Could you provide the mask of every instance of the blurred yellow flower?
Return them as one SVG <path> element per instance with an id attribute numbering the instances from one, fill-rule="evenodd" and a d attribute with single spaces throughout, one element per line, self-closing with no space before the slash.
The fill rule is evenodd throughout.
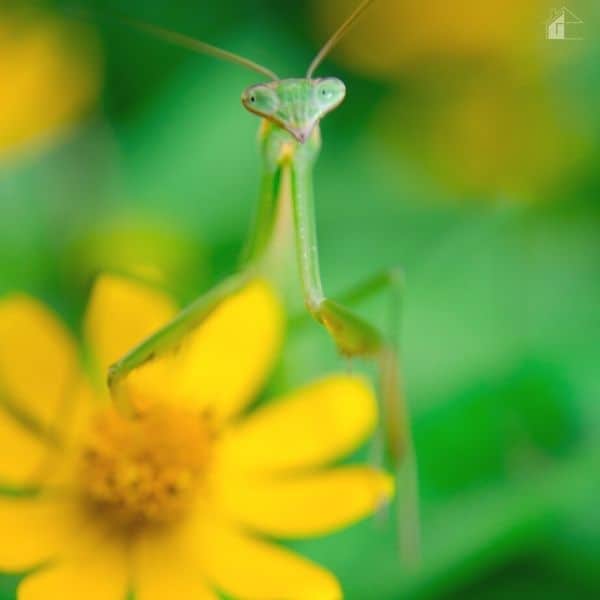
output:
<path id="1" fill-rule="evenodd" d="M 548 0 L 534 0 L 527 2 L 516 0 L 490 0 L 483 2 L 472 0 L 408 0 L 401 2 L 394 0 L 377 0 L 360 23 L 341 43 L 335 55 L 347 66 L 357 71 L 390 79 L 396 79 L 421 70 L 435 68 L 454 60 L 475 62 L 489 59 L 520 64 L 524 55 L 539 54 L 539 40 L 544 38 L 545 21 L 550 17 L 550 7 L 556 5 Z M 331 0 L 327 2 L 314 2 L 319 37 L 324 37 L 339 24 L 341 16 L 348 12 L 350 3 L 346 0 Z"/>
<path id="2" fill-rule="evenodd" d="M 8 11 L 4 8 L 0 13 L 0 72 L 2 92 L 0 96 L 0 159 L 13 152 L 46 140 L 78 119 L 97 97 L 100 83 L 100 67 L 98 50 L 87 28 L 77 25 L 65 23 L 56 18 L 20 11 Z"/>
<path id="3" fill-rule="evenodd" d="M 585 158 L 591 147 L 591 136 L 587 133 L 585 120 L 570 109 L 566 98 L 553 94 L 543 83 L 527 78 L 494 76 L 442 82 L 436 87 L 425 87 L 413 94 L 399 94 L 384 102 L 377 112 L 376 127 L 396 155 L 418 163 L 429 178 L 433 178 L 452 194 L 475 199 L 511 199 L 531 201 L 554 197 L 554 193 Z"/>
<path id="4" fill-rule="evenodd" d="M 360 378 L 343 375 L 330 376 L 272 402 L 246 416 L 242 414 L 262 384 L 278 352 L 283 320 L 279 302 L 265 283 L 255 282 L 222 304 L 174 355 L 143 367 L 126 382 L 128 398 L 136 410 L 131 419 L 112 410 L 105 386 L 94 392 L 78 370 L 76 346 L 60 323 L 38 302 L 23 296 L 9 297 L 0 303 L 0 376 L 2 405 L 10 410 L 0 412 L 0 474 L 3 485 L 34 487 L 39 493 L 0 498 L 0 530 L 10 543 L 0 544 L 0 570 L 19 571 L 40 565 L 19 584 L 19 600 L 112 600 L 122 600 L 128 590 L 134 590 L 137 600 L 218 598 L 218 590 L 235 597 L 331 599 L 341 597 L 340 585 L 330 572 L 262 538 L 260 534 L 286 538 L 304 537 L 333 531 L 369 514 L 392 493 L 389 476 L 366 466 L 323 467 L 358 445 L 373 429 L 377 412 L 371 390 Z M 95 286 L 86 317 L 86 338 L 101 370 L 175 313 L 171 300 L 153 288 L 121 278 L 103 277 Z"/>
<path id="5" fill-rule="evenodd" d="M 558 53 L 545 43 L 546 26 L 554 4 L 546 0 L 536 0 L 532 2 L 459 0 L 452 2 L 437 0 L 380 0 L 372 5 L 361 23 L 341 43 L 336 55 L 347 67 L 400 85 L 373 111 L 375 129 L 388 143 L 391 170 L 399 173 L 398 162 L 410 160 L 426 179 L 434 179 L 451 195 L 470 196 L 474 199 L 535 201 L 556 196 L 556 192 L 576 171 L 593 149 L 589 125 L 578 109 L 579 104 L 568 86 L 557 85 L 553 69 L 579 52 L 583 45 L 563 45 Z M 348 0 L 315 3 L 316 20 L 323 37 L 348 9 Z"/>

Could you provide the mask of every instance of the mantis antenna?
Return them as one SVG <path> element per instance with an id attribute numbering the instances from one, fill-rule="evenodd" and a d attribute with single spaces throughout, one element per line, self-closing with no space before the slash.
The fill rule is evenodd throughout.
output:
<path id="1" fill-rule="evenodd" d="M 375 0 L 363 0 L 361 3 L 324 45 L 310 65 L 306 77 L 310 80 L 316 70 L 331 51 L 337 44 L 347 33 L 374 1 Z"/>
<path id="2" fill-rule="evenodd" d="M 279 80 L 278 75 L 271 70 L 251 60 L 236 54 L 219 48 L 180 33 L 176 32 L 148 23 L 125 17 L 117 17 L 116 19 L 121 23 L 174 45 L 201 54 L 207 55 L 222 60 L 239 65 L 274 80 Z"/>

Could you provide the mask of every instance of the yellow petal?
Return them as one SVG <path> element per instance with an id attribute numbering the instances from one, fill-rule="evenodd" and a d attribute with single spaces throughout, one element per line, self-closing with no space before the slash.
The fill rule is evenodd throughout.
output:
<path id="1" fill-rule="evenodd" d="M 210 407 L 212 415 L 218 420 L 226 418 L 240 411 L 258 392 L 273 364 L 280 345 L 283 328 L 283 317 L 280 303 L 269 286 L 261 281 L 256 281 L 223 302 L 197 330 L 192 333 L 177 358 L 177 395 L 200 407 Z"/>
<path id="2" fill-rule="evenodd" d="M 108 367 L 152 333 L 168 322 L 175 314 L 176 309 L 169 297 L 152 287 L 130 279 L 122 277 L 105 275 L 98 279 L 93 289 L 85 320 L 85 330 L 87 339 L 98 360 L 101 369 L 104 374 Z"/>
<path id="3" fill-rule="evenodd" d="M 328 472 L 291 478 L 283 481 L 259 482 L 253 480 L 229 482 L 223 497 L 223 505 L 233 518 L 246 526 L 274 536 L 289 537 L 303 537 L 327 533 L 351 524 L 371 514 L 389 500 L 394 484 L 389 476 L 371 467 L 341 467 Z"/>
<path id="4" fill-rule="evenodd" d="M 98 395 L 92 387 L 89 381 L 82 377 L 76 390 L 71 399 L 70 404 L 61 416 L 57 429 L 61 444 L 57 450 L 47 455 L 36 473 L 35 483 L 46 490 L 59 490 L 74 489 L 79 484 L 78 479 L 80 475 L 81 461 L 81 452 L 90 428 L 90 422 L 98 411 L 104 408 L 104 403 L 108 399 L 103 395 Z"/>
<path id="5" fill-rule="evenodd" d="M 342 597 L 339 584 L 333 575 L 323 568 L 303 558 L 273 544 L 264 542 L 235 530 L 231 527 L 206 519 L 195 543 L 202 554 L 203 567 L 207 575 L 218 588 L 235 597 L 268 600 L 335 600 Z"/>
<path id="6" fill-rule="evenodd" d="M 26 296 L 16 295 L 0 301 L 0 393 L 6 394 L 9 400 L 29 412 L 44 424 L 51 424 L 68 397 L 78 374 L 78 365 L 75 345 L 68 332 L 53 314 L 37 301 Z"/>
<path id="7" fill-rule="evenodd" d="M 140 538 L 135 547 L 134 556 L 134 563 L 135 577 L 134 586 L 136 600 L 164 600 L 170 598 L 181 600 L 218 600 L 218 596 L 209 588 L 200 571 L 194 555 L 190 555 L 183 536 L 178 535 L 179 528 L 172 527 L 167 530 L 148 532 Z"/>
<path id="8" fill-rule="evenodd" d="M 322 464 L 345 454 L 354 448 L 373 430 L 376 419 L 376 406 L 372 390 L 362 378 L 340 375 L 326 378 L 294 392 L 264 407 L 238 425 L 232 427 L 222 442 L 220 455 L 226 466 L 238 470 L 268 472 L 301 468 Z"/>
<path id="9" fill-rule="evenodd" d="M 49 448 L 37 437 L 27 431 L 11 416 L 0 410 L 0 484 L 13 487 L 26 486 L 35 482 L 38 471 L 44 460 L 48 456 Z"/>
<path id="10" fill-rule="evenodd" d="M 0 546 L 0 570 L 11 572 L 21 571 L 33 567 L 54 557 L 68 546 L 73 536 L 68 534 L 71 515 L 65 502 L 36 499 L 17 499 L 1 498 L 0 503 L 0 530 L 3 542 Z"/>
<path id="11" fill-rule="evenodd" d="M 90 420 L 97 411 L 106 407 L 106 397 L 96 393 L 88 378 L 81 377 L 79 383 L 75 389 L 69 405 L 65 411 L 58 426 L 58 430 L 64 448 L 72 449 L 74 446 L 79 448 L 82 442 L 82 438 L 88 433 Z"/>
<path id="12" fill-rule="evenodd" d="M 125 556 L 101 547 L 94 553 L 87 555 L 81 560 L 70 560 L 56 564 L 26 577 L 18 587 L 18 600 L 51 600 L 55 599 L 66 600 L 123 600 L 126 596 L 128 584 Z"/>

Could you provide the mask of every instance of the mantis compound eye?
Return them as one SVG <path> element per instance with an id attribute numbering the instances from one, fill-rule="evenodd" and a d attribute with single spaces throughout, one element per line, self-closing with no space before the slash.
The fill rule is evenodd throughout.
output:
<path id="1" fill-rule="evenodd" d="M 324 114 L 335 108 L 344 100 L 346 93 L 345 85 L 339 79 L 333 78 L 326 78 L 318 81 L 316 85 L 316 100 Z"/>
<path id="2" fill-rule="evenodd" d="M 258 85 L 250 88 L 245 91 L 242 96 L 242 103 L 246 109 L 258 115 L 267 117 L 272 115 L 277 111 L 280 102 L 277 94 L 273 89 L 266 85 Z"/>

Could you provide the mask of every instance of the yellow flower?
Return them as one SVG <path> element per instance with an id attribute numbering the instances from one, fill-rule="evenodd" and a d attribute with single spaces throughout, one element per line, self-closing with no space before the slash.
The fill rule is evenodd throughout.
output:
<path id="1" fill-rule="evenodd" d="M 335 56 L 350 69 L 389 80 L 405 79 L 407 74 L 422 76 L 431 70 L 438 78 L 453 62 L 467 64 L 479 61 L 498 61 L 502 65 L 519 65 L 532 59 L 545 61 L 549 53 L 539 41 L 544 34 L 545 19 L 549 17 L 553 3 L 548 0 L 489 0 L 485 2 L 470 0 L 410 0 L 402 2 L 384 0 L 374 4 L 357 27 L 339 45 Z M 319 38 L 325 38 L 339 23 L 348 10 L 348 0 L 331 0 L 324 2 L 315 0 L 313 4 Z"/>
<path id="2" fill-rule="evenodd" d="M 552 90 L 539 82 L 519 78 L 494 76 L 489 78 L 480 77 L 474 82 L 446 86 L 443 94 L 434 94 L 424 103 L 422 93 L 410 99 L 396 95 L 384 102 L 377 114 L 376 128 L 382 132 L 394 155 L 408 157 L 452 194 L 475 199 L 504 200 L 508 198 L 524 201 L 536 201 L 556 197 L 555 191 L 582 163 L 592 147 L 590 136 L 585 133 L 585 124 L 574 110 L 568 127 L 552 116 L 556 114 L 558 105 L 567 103 L 552 97 Z"/>
<path id="3" fill-rule="evenodd" d="M 146 365 L 126 382 L 128 398 L 137 411 L 129 420 L 112 409 L 105 387 L 94 392 L 77 367 L 77 349 L 66 331 L 44 307 L 28 297 L 16 296 L 0 301 L 0 398 L 9 411 L 0 411 L 0 477 L 4 485 L 37 487 L 38 493 L 0 499 L 0 571 L 19 571 L 40 565 L 19 586 L 19 600 L 113 600 L 122 600 L 128 590 L 135 590 L 137 600 L 217 598 L 218 590 L 238 598 L 341 598 L 339 583 L 330 572 L 262 537 L 298 538 L 328 533 L 370 514 L 392 492 L 389 477 L 367 466 L 325 467 L 360 443 L 372 430 L 377 415 L 371 390 L 359 377 L 332 375 L 247 414 L 247 407 L 260 388 L 276 356 L 282 332 L 282 311 L 268 285 L 257 281 L 224 302 L 173 356 Z M 104 277 L 96 284 L 86 318 L 86 337 L 101 369 L 174 314 L 171 300 L 152 288 L 120 278 Z"/>
<path id="4" fill-rule="evenodd" d="M 0 158 L 15 151 L 45 140 L 72 123 L 82 115 L 96 97 L 99 89 L 100 75 L 99 54 L 86 28 L 34 13 L 3 10 L 0 14 L 0 68 L 2 92 L 0 96 Z"/>

